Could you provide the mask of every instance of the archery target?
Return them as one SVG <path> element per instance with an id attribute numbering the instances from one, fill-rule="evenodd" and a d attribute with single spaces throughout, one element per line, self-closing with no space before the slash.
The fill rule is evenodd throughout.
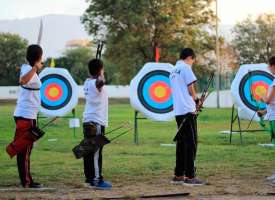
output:
<path id="1" fill-rule="evenodd" d="M 171 91 L 170 84 L 169 75 L 170 73 L 166 71 L 160 70 L 156 70 L 151 72 L 150 72 L 143 77 L 140 82 L 138 86 L 138 95 L 139 99 L 144 107 L 149 110 L 156 113 L 165 113 L 169 112 L 173 110 Z"/>
<path id="2" fill-rule="evenodd" d="M 131 104 L 134 108 L 142 113 L 150 119 L 158 121 L 166 121 L 172 119 L 173 115 L 173 104 L 170 83 L 169 75 L 173 65 L 166 63 L 147 63 L 140 71 L 132 80 L 130 84 L 130 89 L 131 93 L 130 98 Z"/>
<path id="3" fill-rule="evenodd" d="M 242 65 L 237 73 L 235 78 L 232 83 L 231 88 L 231 92 L 233 96 L 234 101 L 239 107 L 238 111 L 240 116 L 244 119 L 250 120 L 258 109 L 258 108 L 262 109 L 266 109 L 266 104 L 259 101 L 261 97 L 267 95 L 269 85 L 273 82 L 273 76 L 268 69 L 268 65 L 264 64 L 251 64 L 249 65 Z M 258 116 L 254 116 L 255 120 L 259 120 Z"/>
<path id="4" fill-rule="evenodd" d="M 46 68 L 39 74 L 42 84 L 40 92 L 41 94 L 41 107 L 40 111 L 47 116 L 64 116 L 69 112 L 77 105 L 78 99 L 78 87 L 68 71 L 62 68 Z"/>

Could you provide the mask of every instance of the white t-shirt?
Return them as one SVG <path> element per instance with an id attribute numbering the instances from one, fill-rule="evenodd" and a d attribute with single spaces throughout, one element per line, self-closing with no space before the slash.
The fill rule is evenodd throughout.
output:
<path id="1" fill-rule="evenodd" d="M 14 116 L 19 117 L 23 117 L 29 119 L 36 119 L 37 117 L 37 113 L 39 112 L 39 108 L 41 103 L 40 92 L 39 90 L 28 90 L 21 87 L 20 86 L 19 96 L 17 101 L 17 105 L 14 112 Z M 41 82 L 38 75 L 35 73 L 28 83 L 22 86 L 29 88 L 33 88 L 37 89 L 41 87 Z M 31 66 L 27 64 L 23 64 L 21 67 L 20 76 L 21 77 L 27 74 L 32 68 Z"/>
<path id="2" fill-rule="evenodd" d="M 100 92 L 96 87 L 96 79 L 87 78 L 84 84 L 84 92 L 86 101 L 85 108 L 83 115 L 83 122 L 88 122 L 92 121 L 106 127 L 108 126 L 108 96 L 104 86 L 102 88 Z"/>
<path id="3" fill-rule="evenodd" d="M 275 120 L 275 99 L 272 99 L 270 103 L 270 104 L 267 105 L 267 113 L 265 117 L 265 119 L 271 121 Z M 271 92 L 271 91 L 275 86 L 275 79 L 273 79 L 273 81 L 271 85 L 269 87 L 268 92 L 268 96 Z"/>
<path id="4" fill-rule="evenodd" d="M 183 60 L 178 60 L 170 75 L 171 88 L 172 90 L 173 102 L 174 112 L 176 116 L 180 115 L 184 115 L 188 113 L 195 112 L 196 110 L 196 106 L 195 102 L 190 94 L 188 90 L 188 86 L 196 81 L 197 79 L 192 70 L 190 65 L 186 64 Z"/>

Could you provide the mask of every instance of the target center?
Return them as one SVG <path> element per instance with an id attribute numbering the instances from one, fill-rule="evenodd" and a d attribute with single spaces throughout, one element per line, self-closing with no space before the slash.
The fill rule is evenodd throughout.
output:
<path id="1" fill-rule="evenodd" d="M 259 96 L 265 96 L 267 92 L 266 88 L 263 86 L 258 86 L 255 90 L 255 94 Z"/>
<path id="2" fill-rule="evenodd" d="M 58 96 L 59 95 L 59 91 L 57 87 L 53 87 L 49 89 L 49 96 L 53 97 L 54 98 Z"/>
<path id="3" fill-rule="evenodd" d="M 157 86 L 154 91 L 155 96 L 159 97 L 157 98 L 161 98 L 165 96 L 166 96 L 167 91 L 166 90 L 163 86 Z"/>

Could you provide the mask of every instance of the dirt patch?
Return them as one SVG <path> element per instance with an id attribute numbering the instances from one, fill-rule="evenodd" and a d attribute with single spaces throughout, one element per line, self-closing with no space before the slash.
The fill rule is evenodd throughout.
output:
<path id="1" fill-rule="evenodd" d="M 21 191 L 16 190 L 12 191 L 0 192 L 0 199 L 16 199 L 20 200 L 31 199 L 77 199 L 81 200 L 92 199 L 140 199 L 140 196 L 147 195 L 174 194 L 172 193 L 190 193 L 190 195 L 186 197 L 182 196 L 181 197 L 151 198 L 149 199 L 171 199 L 206 200 L 210 199 L 215 200 L 257 200 L 268 200 L 275 199 L 275 187 L 262 180 L 252 180 L 249 182 L 243 180 L 229 179 L 225 178 L 221 180 L 216 178 L 208 179 L 210 185 L 203 186 L 191 187 L 179 185 L 171 185 L 168 179 L 160 179 L 155 181 L 144 183 L 134 183 L 127 185 L 120 183 L 115 183 L 113 189 L 110 191 L 102 191 L 90 189 L 85 187 L 81 184 L 66 185 L 62 184 L 50 185 L 56 190 L 44 191 L 30 191 L 22 189 Z"/>

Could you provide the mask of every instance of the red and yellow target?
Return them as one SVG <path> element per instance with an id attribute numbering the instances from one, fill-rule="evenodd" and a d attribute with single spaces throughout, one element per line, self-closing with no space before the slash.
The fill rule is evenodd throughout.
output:
<path id="1" fill-rule="evenodd" d="M 166 82 L 160 81 L 156 81 L 158 82 L 153 83 L 149 90 L 150 92 L 150 96 L 154 101 L 159 102 L 163 102 L 167 101 L 170 97 L 171 93 L 171 90 L 169 86 Z"/>
<path id="2" fill-rule="evenodd" d="M 40 74 L 39 76 L 41 80 L 42 84 L 40 91 L 41 99 L 41 107 L 40 111 L 47 116 L 63 116 L 70 112 L 77 104 L 78 100 L 78 87 L 68 71 L 62 68 L 45 68 Z"/>
<path id="3" fill-rule="evenodd" d="M 141 113 L 148 118 L 157 121 L 168 121 L 174 118 L 173 106 L 173 102 L 169 76 L 172 69 L 173 65 L 166 63 L 146 63 L 131 81 L 130 86 L 130 102 L 133 108 Z"/>
<path id="4" fill-rule="evenodd" d="M 248 73 L 241 79 L 239 87 L 239 94 L 244 105 L 251 109 L 251 110 L 255 111 L 259 109 L 258 107 L 260 107 L 260 109 L 264 109 L 266 108 L 266 104 L 260 101 L 261 97 L 265 96 L 267 94 L 269 86 L 272 82 L 273 80 L 273 76 L 269 73 L 265 71 L 261 70 L 253 70 L 255 71 L 251 71 Z"/>
<path id="5" fill-rule="evenodd" d="M 265 82 L 261 81 L 256 81 L 258 82 L 254 82 L 251 87 L 253 96 L 257 101 L 259 101 L 262 99 L 260 98 L 267 95 L 269 85 Z"/>
<path id="6" fill-rule="evenodd" d="M 48 99 L 52 101 L 56 101 L 56 100 L 60 99 L 60 96 L 61 98 L 63 91 L 62 93 L 62 89 L 61 86 L 54 83 L 52 84 L 47 85 L 45 90 L 45 94 Z"/>

